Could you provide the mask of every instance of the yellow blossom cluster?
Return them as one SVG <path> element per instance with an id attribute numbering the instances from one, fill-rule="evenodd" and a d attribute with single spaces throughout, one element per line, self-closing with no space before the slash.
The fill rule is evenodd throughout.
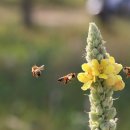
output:
<path id="1" fill-rule="evenodd" d="M 92 83 L 96 82 L 97 79 L 104 79 L 104 81 L 105 85 L 109 87 L 110 88 L 111 88 L 115 91 L 122 90 L 124 88 L 125 84 L 123 81 L 121 76 L 117 74 L 121 71 L 122 67 L 122 65 L 117 63 L 115 63 L 115 61 L 114 57 L 110 56 L 109 57 L 108 59 L 103 59 L 99 62 L 97 59 L 93 59 L 90 63 L 85 63 L 81 65 L 82 69 L 84 72 L 78 74 L 77 77 L 80 82 L 84 83 L 82 87 L 80 88 L 85 91 L 85 90 L 89 89 L 92 85 Z"/>

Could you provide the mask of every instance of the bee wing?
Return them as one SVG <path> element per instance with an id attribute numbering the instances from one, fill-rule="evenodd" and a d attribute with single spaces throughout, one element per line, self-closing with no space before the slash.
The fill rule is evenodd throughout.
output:
<path id="1" fill-rule="evenodd" d="M 45 69 L 45 65 L 43 65 L 39 67 L 40 70 L 44 70 Z"/>
<path id="2" fill-rule="evenodd" d="M 69 80 L 68 79 L 67 77 L 62 77 L 58 79 L 58 81 L 63 82 L 65 84 L 67 84 Z"/>
<path id="3" fill-rule="evenodd" d="M 64 81 L 64 77 L 62 77 L 57 80 L 61 82 L 62 81 Z"/>

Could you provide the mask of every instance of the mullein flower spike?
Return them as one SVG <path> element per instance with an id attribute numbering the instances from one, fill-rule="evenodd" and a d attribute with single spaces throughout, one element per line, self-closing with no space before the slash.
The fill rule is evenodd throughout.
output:
<path id="1" fill-rule="evenodd" d="M 89 97 L 91 108 L 90 106 L 89 119 L 89 125 L 91 129 L 92 130 L 115 130 L 116 128 L 116 124 L 117 118 L 115 118 L 116 114 L 116 110 L 114 106 L 113 105 L 113 100 L 112 96 L 114 91 L 122 90 L 124 88 L 125 84 L 122 79 L 123 78 L 119 75 L 119 73 L 122 69 L 122 65 L 115 62 L 115 59 L 107 53 L 105 48 L 104 46 L 104 42 L 102 38 L 101 34 L 97 27 L 94 23 L 90 23 L 87 41 L 88 44 L 86 48 L 86 59 L 88 62 L 81 65 L 83 72 L 79 73 L 77 76 L 78 80 L 83 83 L 83 86 L 80 88 L 85 91 L 90 88 L 90 93 Z"/>

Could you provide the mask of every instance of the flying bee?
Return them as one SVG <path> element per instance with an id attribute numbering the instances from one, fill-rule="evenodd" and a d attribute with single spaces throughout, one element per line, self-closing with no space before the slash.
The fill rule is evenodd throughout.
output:
<path id="1" fill-rule="evenodd" d="M 59 78 L 58 81 L 63 82 L 65 84 L 66 84 L 74 78 L 76 77 L 76 74 L 75 73 L 71 73 L 69 74 Z"/>
<path id="2" fill-rule="evenodd" d="M 124 73 L 126 74 L 127 78 L 130 77 L 130 67 L 124 67 L 123 70 Z"/>
<path id="3" fill-rule="evenodd" d="M 44 70 L 45 66 L 43 65 L 39 67 L 35 65 L 32 67 L 32 73 L 33 77 L 37 77 L 36 78 L 40 77 L 42 72 L 40 71 Z"/>

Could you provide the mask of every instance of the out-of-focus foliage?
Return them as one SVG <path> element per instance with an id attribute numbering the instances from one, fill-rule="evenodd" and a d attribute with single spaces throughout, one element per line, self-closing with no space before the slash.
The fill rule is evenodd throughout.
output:
<path id="1" fill-rule="evenodd" d="M 84 2 L 86 1 L 82 0 L 31 0 L 36 4 L 42 4 L 42 6 L 47 6 L 45 5 L 50 6 L 55 6 L 70 7 L 79 7 L 84 6 Z M 12 5 L 16 5 L 21 3 L 23 1 L 21 0 L 1 0 L 0 2 L 1 4 Z"/>
<path id="2" fill-rule="evenodd" d="M 28 129 L 33 130 L 50 129 L 48 130 L 66 129 L 70 130 L 75 129 L 84 129 L 87 127 L 86 124 L 87 116 L 84 115 L 83 99 L 85 98 L 80 90 L 79 84 L 75 79 L 72 83 L 65 86 L 57 82 L 57 79 L 61 76 L 70 72 L 76 72 L 80 70 L 79 65 L 81 61 L 82 51 L 83 44 L 79 44 L 83 33 L 81 29 L 72 27 L 71 31 L 65 28 L 57 28 L 35 27 L 31 30 L 28 30 L 20 24 L 14 24 L 18 22 L 16 19 L 9 15 L 10 22 L 1 20 L 0 33 L 0 66 L 1 70 L 0 77 L 0 105 L 1 113 L 4 113 L 2 118 L 5 118 L 0 124 L 0 128 L 3 130 L 9 129 L 10 130 L 19 130 Z M 45 70 L 40 78 L 38 79 L 33 78 L 31 72 L 31 67 L 35 64 L 40 65 L 45 64 Z M 81 104 L 79 105 L 76 101 L 79 100 Z M 78 99 L 76 99 L 74 95 L 78 95 Z M 78 56 L 79 58 L 78 63 L 77 60 Z M 15 126 L 16 123 L 19 126 Z M 77 37 L 75 40 L 75 36 Z"/>

